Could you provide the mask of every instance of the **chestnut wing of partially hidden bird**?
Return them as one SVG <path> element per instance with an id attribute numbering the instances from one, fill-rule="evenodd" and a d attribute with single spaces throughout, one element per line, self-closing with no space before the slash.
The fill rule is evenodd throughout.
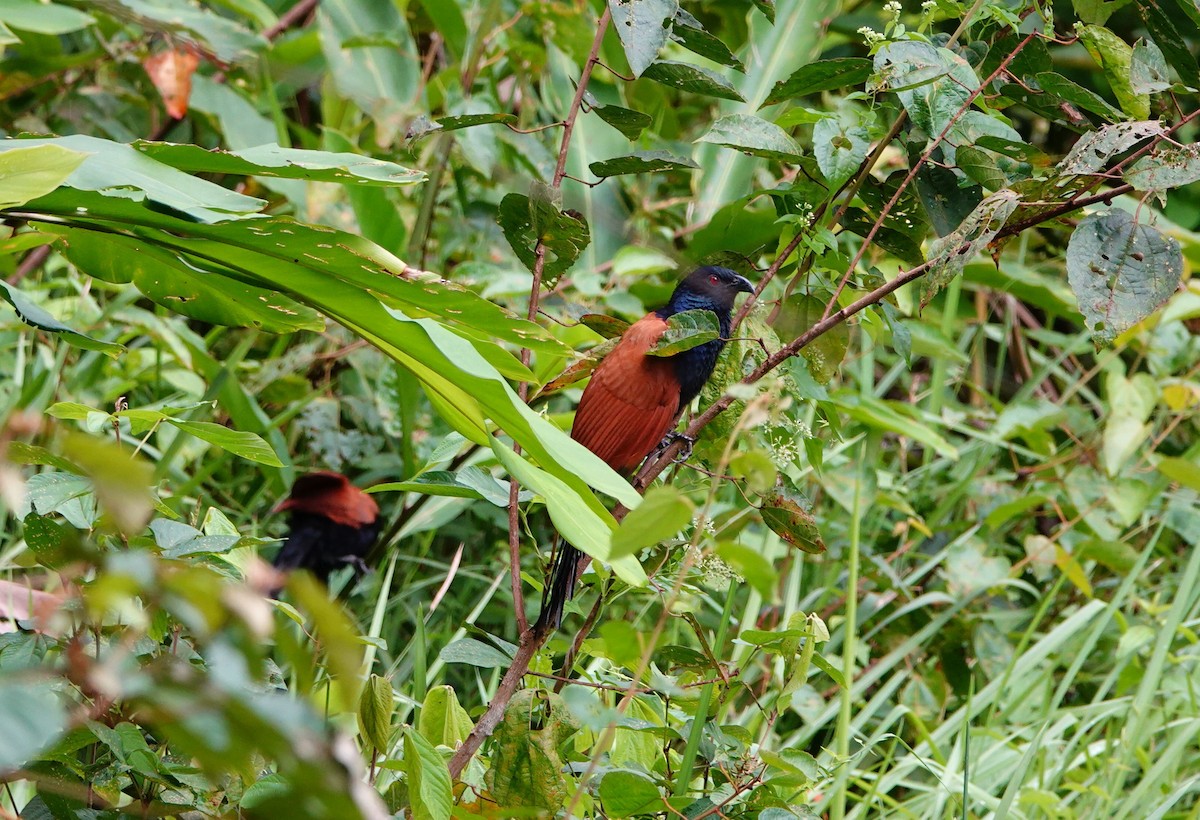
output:
<path id="1" fill-rule="evenodd" d="M 571 433 L 572 437 L 588 448 L 618 472 L 630 473 L 655 448 L 674 425 L 679 412 L 680 388 L 671 359 L 647 355 L 667 328 L 666 320 L 652 312 L 630 327 L 613 350 L 597 367 L 580 400 Z"/>

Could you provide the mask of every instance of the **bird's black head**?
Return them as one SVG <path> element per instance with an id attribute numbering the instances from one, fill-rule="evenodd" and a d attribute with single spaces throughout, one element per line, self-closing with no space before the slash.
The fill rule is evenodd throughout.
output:
<path id="1" fill-rule="evenodd" d="M 737 294 L 743 292 L 749 293 L 755 290 L 751 282 L 730 269 L 714 266 L 703 266 L 693 271 L 677 285 L 664 312 L 668 315 L 692 309 L 708 309 L 727 316 L 732 307 Z"/>

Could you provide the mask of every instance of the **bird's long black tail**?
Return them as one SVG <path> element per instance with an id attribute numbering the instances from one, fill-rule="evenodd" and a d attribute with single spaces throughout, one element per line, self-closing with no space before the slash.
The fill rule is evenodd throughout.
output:
<path id="1" fill-rule="evenodd" d="M 536 631 L 555 630 L 560 626 L 565 605 L 573 596 L 575 587 L 579 561 L 583 553 L 560 539 L 558 554 L 546 592 L 543 597 L 542 608 L 534 627 Z"/>

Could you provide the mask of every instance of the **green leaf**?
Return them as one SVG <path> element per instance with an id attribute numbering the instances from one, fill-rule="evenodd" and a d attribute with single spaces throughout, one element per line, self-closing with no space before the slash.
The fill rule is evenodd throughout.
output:
<path id="1" fill-rule="evenodd" d="M 628 155 L 591 163 L 588 168 L 595 175 L 602 178 L 626 174 L 649 173 L 680 169 L 685 170 L 695 169 L 699 167 L 695 162 L 688 158 L 677 156 L 661 149 L 651 151 L 638 151 Z"/>
<path id="2" fill-rule="evenodd" d="M 735 114 L 720 118 L 697 141 L 730 147 L 751 155 L 785 161 L 798 161 L 802 153 L 801 147 L 778 125 L 750 114 Z"/>
<path id="3" fill-rule="evenodd" d="M 113 0 L 107 10 L 117 16 L 140 24 L 149 31 L 175 34 L 180 39 L 197 41 L 213 52 L 220 62 L 228 64 L 252 60 L 257 52 L 264 50 L 267 44 L 265 39 L 251 32 L 227 17 L 188 3 L 165 3 L 160 0 Z"/>
<path id="4" fill-rule="evenodd" d="M 496 647 L 472 638 L 462 638 L 443 647 L 439 654 L 439 658 L 446 663 L 462 663 L 484 668 L 506 668 L 512 664 L 512 655 L 508 654 Z"/>
<path id="5" fill-rule="evenodd" d="M 681 91 L 741 102 L 746 102 L 731 83 L 719 75 L 707 69 L 687 63 L 672 61 L 658 61 L 649 66 L 640 76 Z"/>
<path id="6" fill-rule="evenodd" d="M 843 323 L 818 337 L 799 351 L 806 361 L 809 372 L 819 384 L 828 384 L 837 373 L 850 344 L 850 328 Z M 825 308 L 826 300 L 817 296 L 800 293 L 780 301 L 779 308 L 771 325 L 783 339 L 797 338 L 820 320 Z"/>
<path id="7" fill-rule="evenodd" d="M 1200 180 L 1200 142 L 1181 146 L 1160 145 L 1151 155 L 1144 156 L 1133 164 L 1125 175 L 1126 181 L 1142 192 L 1163 191 L 1190 185 Z"/>
<path id="8" fill-rule="evenodd" d="M 626 818 L 651 814 L 661 811 L 664 805 L 663 798 L 657 786 L 647 777 L 630 771 L 612 770 L 605 774 L 599 785 L 598 794 L 606 816 L 614 818 Z"/>
<path id="9" fill-rule="evenodd" d="M 421 708 L 418 724 L 418 730 L 432 745 L 455 748 L 469 735 L 473 728 L 473 724 L 465 709 L 460 705 L 455 692 L 451 686 L 444 685 L 435 687 L 429 691 Z"/>
<path id="10" fill-rule="evenodd" d="M 844 57 L 816 61 L 803 66 L 791 74 L 786 80 L 776 83 L 760 108 L 782 102 L 821 92 L 840 89 L 865 83 L 870 77 L 873 71 L 872 60 L 856 57 Z"/>
<path id="11" fill-rule="evenodd" d="M 631 555 L 613 558 L 611 543 L 616 522 L 607 510 L 592 505 L 560 479 L 526 461 L 500 440 L 493 437 L 492 447 L 500 461 L 514 478 L 543 497 L 555 528 L 564 539 L 583 552 L 598 560 L 610 563 L 615 573 L 630 586 L 643 586 L 646 582 L 646 577 L 640 565 Z"/>
<path id="12" fill-rule="evenodd" d="M 990 195 L 978 205 L 956 230 L 932 243 L 929 254 L 930 268 L 924 279 L 920 304 L 923 309 L 938 291 L 962 272 L 966 265 L 970 261 L 991 242 L 1018 206 L 1019 196 L 1015 192 L 1005 189 Z"/>
<path id="13" fill-rule="evenodd" d="M 1153 40 L 1138 39 L 1133 48 L 1130 70 L 1130 86 L 1135 93 L 1148 95 L 1169 89 L 1172 85 L 1164 55 Z"/>
<path id="14" fill-rule="evenodd" d="M 392 717 L 394 710 L 394 698 L 390 681 L 378 675 L 370 674 L 361 692 L 357 714 L 360 735 L 378 752 L 386 752 L 389 747 Z"/>
<path id="15" fill-rule="evenodd" d="M 3 147 L 8 149 L 0 152 L 0 209 L 23 204 L 51 192 L 63 184 L 86 158 L 86 154 L 54 144 L 42 144 L 31 146 L 23 146 L 13 141 L 5 141 Z M 44 8 L 40 3 L 33 3 Z"/>
<path id="16" fill-rule="evenodd" d="M 66 730 L 68 717 L 62 703 L 47 679 L 38 682 L 12 677 L 0 678 L 0 736 L 5 739 L 0 745 L 0 771 L 8 772 L 28 765 L 42 752 L 51 747 Z"/>
<path id="17" fill-rule="evenodd" d="M 814 518 L 810 512 L 796 500 L 781 493 L 776 493 L 765 500 L 760 511 L 764 523 L 784 541 L 810 554 L 822 554 L 826 548 Z"/>
<path id="18" fill-rule="evenodd" d="M 285 800 L 292 796 L 293 788 L 286 778 L 277 772 L 273 772 L 253 782 L 245 789 L 238 804 L 241 809 L 251 811 L 262 805 L 277 801 Z"/>
<path id="19" fill-rule="evenodd" d="M 501 200 L 496 219 L 511 247 L 528 269 L 533 271 L 536 261 L 536 248 L 539 238 L 546 249 L 546 260 L 543 267 L 543 281 L 549 286 L 576 262 L 591 240 L 588 225 L 579 217 L 559 209 L 556 193 L 543 184 L 535 183 L 531 190 L 531 197 L 510 193 Z"/>
<path id="20" fill-rule="evenodd" d="M 831 188 L 836 188 L 855 174 L 866 157 L 870 147 L 869 133 L 864 128 L 857 126 L 845 127 L 836 117 L 827 117 L 815 124 L 813 133 L 814 155 L 821 171 Z"/>
<path id="21" fill-rule="evenodd" d="M 1062 177 L 1094 174 L 1105 169 L 1112 158 L 1126 151 L 1141 142 L 1161 135 L 1166 128 L 1157 120 L 1111 124 L 1085 134 L 1078 139 L 1070 151 L 1057 166 L 1056 171 Z M 1067 184 L 1069 178 L 1058 181 L 1060 186 Z"/>
<path id="22" fill-rule="evenodd" d="M 31 300 L 19 289 L 0 278 L 0 297 L 10 304 L 23 322 L 39 329 L 58 334 L 70 344 L 85 349 L 102 351 L 112 356 L 126 349 L 121 345 L 95 339 L 79 333 L 55 318 Z"/>
<path id="23" fill-rule="evenodd" d="M 438 118 L 435 122 L 445 131 L 450 131 L 487 124 L 511 124 L 517 122 L 517 117 L 507 113 L 482 113 L 480 114 L 468 114 Z"/>
<path id="24" fill-rule="evenodd" d="M 1200 465 L 1196 461 L 1183 458 L 1169 457 L 1159 458 L 1155 467 L 1161 474 L 1185 487 L 1200 492 Z"/>
<path id="25" fill-rule="evenodd" d="M 718 543 L 715 552 L 726 563 L 767 601 L 775 600 L 775 588 L 778 582 L 778 574 L 770 562 L 756 549 L 735 542 L 723 541 Z"/>
<path id="26" fill-rule="evenodd" d="M 647 353 L 652 356 L 663 357 L 673 356 L 698 346 L 718 339 L 720 334 L 719 324 L 715 313 L 710 310 L 700 309 L 693 309 L 673 314 L 667 321 L 667 327 L 653 347 Z"/>
<path id="27" fill-rule="evenodd" d="M 1068 280 L 1095 340 L 1099 343 L 1110 344 L 1123 332 L 1140 322 L 1161 306 L 1176 289 L 1183 271 L 1182 251 L 1178 242 L 1151 226 L 1139 224 L 1125 211 L 1111 209 L 1106 212 L 1091 214 L 1080 222 L 1069 240 L 1066 258 Z"/>
<path id="28" fill-rule="evenodd" d="M 847 415 L 870 427 L 895 433 L 921 443 L 931 448 L 941 457 L 956 461 L 959 456 L 958 450 L 941 435 L 915 417 L 915 413 L 910 406 L 897 402 L 886 402 L 871 396 L 853 394 L 846 391 L 839 391 L 837 398 L 840 407 Z"/>
<path id="29" fill-rule="evenodd" d="M 627 515 L 613 534 L 611 545 L 611 557 L 631 556 L 644 547 L 656 546 L 675 535 L 691 523 L 694 508 L 690 501 L 676 489 L 668 485 L 651 487 L 645 495 L 641 504 Z"/>
<path id="30" fill-rule="evenodd" d="M 1200 87 L 1200 67 L 1189 43 L 1174 21 L 1178 19 L 1185 31 L 1190 26 L 1193 32 L 1200 26 L 1200 8 L 1191 0 L 1179 0 L 1178 7 L 1172 7 L 1169 11 L 1161 7 L 1159 0 L 1138 0 L 1135 6 L 1148 32 L 1168 63 L 1174 68 L 1183 82 L 1192 88 Z M 1191 19 L 1180 19 L 1178 15 L 1180 7 Z"/>
<path id="31" fill-rule="evenodd" d="M 159 518 L 151 521 L 149 526 L 155 537 L 155 541 L 166 557 L 175 558 L 204 553 L 214 554 L 227 552 L 241 541 L 240 535 L 206 535 L 200 531 L 186 524 L 168 519 Z"/>
<path id="32" fill-rule="evenodd" d="M 491 766 L 485 774 L 485 782 L 499 809 L 500 816 L 524 816 L 536 814 L 527 809 L 542 809 L 538 814 L 552 814 L 565 804 L 570 793 L 563 757 L 559 750 L 563 743 L 578 730 L 579 723 L 571 714 L 562 697 L 544 690 L 524 689 L 516 694 L 508 705 L 491 744 Z"/>
<path id="33" fill-rule="evenodd" d="M 1123 110 L 1133 119 L 1146 119 L 1149 115 L 1149 98 L 1147 94 L 1135 91 L 1132 85 L 1130 73 L 1132 60 L 1132 48 L 1115 34 L 1102 26 L 1077 24 L 1074 29 L 1088 52 L 1102 69 Z"/>
<path id="34" fill-rule="evenodd" d="M 963 145 L 956 150 L 955 165 L 970 178 L 981 185 L 985 190 L 994 191 L 1004 187 L 1009 181 L 988 152 L 971 145 Z"/>
<path id="35" fill-rule="evenodd" d="M 210 422 L 188 421 L 164 417 L 163 421 L 189 434 L 245 459 L 274 467 L 282 467 L 283 463 L 269 444 L 258 435 L 250 432 L 232 430 L 222 425 Z"/>
<path id="36" fill-rule="evenodd" d="M 939 134 L 962 111 L 973 90 L 979 87 L 980 83 L 973 69 L 962 57 L 952 51 L 915 40 L 904 40 L 886 44 L 876 53 L 874 67 L 886 83 L 888 89 L 896 92 L 913 122 L 927 133 L 933 135 Z"/>
<path id="37" fill-rule="evenodd" d="M 684 9 L 677 7 L 669 35 L 687 49 L 716 63 L 733 68 L 744 73 L 746 69 L 724 42 L 706 30 L 694 16 Z"/>
<path id="38" fill-rule="evenodd" d="M 407 726 L 404 731 L 404 770 L 407 778 L 409 798 L 411 802 L 413 820 L 450 820 L 453 806 L 452 785 L 446 763 L 430 743 L 417 730 Z"/>
<path id="39" fill-rule="evenodd" d="M 275 333 L 286 333 L 300 330 L 323 331 L 326 323 L 317 312 L 271 289 L 256 287 L 229 277 L 215 276 L 181 260 L 177 255 L 139 239 L 118 234 L 68 228 L 61 231 L 65 239 L 63 254 L 83 273 L 116 284 L 132 283 L 152 301 L 189 318 L 224 326 L 251 327 Z"/>
<path id="40" fill-rule="evenodd" d="M 653 120 L 648 114 L 614 105 L 595 105 L 591 108 L 602 120 L 631 140 L 636 140 L 646 128 L 652 124 Z"/>
<path id="41" fill-rule="evenodd" d="M 0 6 L 0 22 L 14 29 L 48 35 L 63 35 L 86 28 L 95 23 L 95 19 L 86 13 L 61 3 L 47 3 L 36 0 L 6 0 Z"/>
<path id="42" fill-rule="evenodd" d="M 655 60 L 661 48 L 666 42 L 670 33 L 667 23 L 674 18 L 678 10 L 678 0 L 609 0 L 608 5 L 612 16 L 613 26 L 620 40 L 630 67 L 635 77 L 640 77 Z"/>
<path id="43" fill-rule="evenodd" d="M 309 180 L 371 186 L 389 186 L 409 185 L 424 181 L 424 172 L 412 170 L 390 162 L 356 154 L 287 148 L 274 144 L 261 145 L 240 151 L 228 151 L 220 149 L 205 150 L 199 146 L 146 141 L 137 141 L 132 144 L 141 153 L 174 168 L 191 173 L 199 172 Z"/>
<path id="44" fill-rule="evenodd" d="M 1121 111 L 1115 108 L 1095 92 L 1053 72 L 1044 72 L 1036 75 L 1036 82 L 1046 93 L 1098 115 L 1109 121 L 1118 121 L 1128 119 Z"/>
<path id="45" fill-rule="evenodd" d="M 1136 455 L 1146 451 L 1153 432 L 1152 426 L 1147 423 L 1160 398 L 1159 386 L 1151 375 L 1144 373 L 1137 373 L 1128 378 L 1116 370 L 1110 370 L 1105 379 L 1105 389 L 1111 410 L 1104 423 L 1101 455 L 1105 472 L 1111 477 L 1117 477 L 1123 467 Z"/>

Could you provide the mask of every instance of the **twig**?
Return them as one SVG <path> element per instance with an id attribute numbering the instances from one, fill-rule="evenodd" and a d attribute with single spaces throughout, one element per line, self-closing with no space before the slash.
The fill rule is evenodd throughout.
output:
<path id="1" fill-rule="evenodd" d="M 51 245 L 47 244 L 34 249 L 24 257 L 7 281 L 11 285 L 16 285 L 45 262 L 51 251 Z"/>
<path id="2" fill-rule="evenodd" d="M 457 778 L 483 742 L 496 728 L 536 654 L 552 634 L 550 629 L 536 631 L 529 628 L 524 612 L 524 601 L 520 575 L 520 547 L 519 512 L 517 504 L 518 483 L 513 478 L 510 485 L 509 521 L 510 573 L 514 607 L 518 622 L 522 627 L 518 649 L 508 670 L 503 677 L 486 710 L 450 761 L 449 768 L 452 778 Z M 589 55 L 583 66 L 575 94 L 563 124 L 563 133 L 552 183 L 552 188 L 559 189 L 566 174 L 566 165 L 571 138 L 594 67 L 598 63 L 600 50 L 610 21 L 610 11 L 606 6 L 599 19 Z M 545 263 L 546 247 L 540 238 L 535 248 L 535 259 L 527 316 L 531 321 L 537 317 Z M 518 393 L 523 402 L 528 399 L 528 384 L 522 381 L 518 386 Z M 525 347 L 521 352 L 521 361 L 527 368 L 531 361 L 531 351 Z"/>

